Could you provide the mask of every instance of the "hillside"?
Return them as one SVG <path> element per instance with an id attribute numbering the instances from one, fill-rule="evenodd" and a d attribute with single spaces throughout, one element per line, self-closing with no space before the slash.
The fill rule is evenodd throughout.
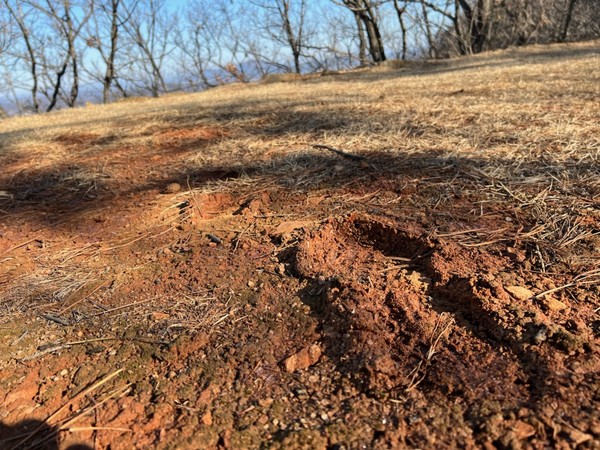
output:
<path id="1" fill-rule="evenodd" d="M 447 61 L 397 64 L 299 80 L 219 87 L 203 93 L 125 102 L 0 121 L 0 448 L 66 448 L 80 442 L 92 448 L 130 449 L 215 448 L 347 449 L 370 448 L 599 448 L 600 436 L 600 107 L 600 41 L 581 44 L 521 48 Z"/>

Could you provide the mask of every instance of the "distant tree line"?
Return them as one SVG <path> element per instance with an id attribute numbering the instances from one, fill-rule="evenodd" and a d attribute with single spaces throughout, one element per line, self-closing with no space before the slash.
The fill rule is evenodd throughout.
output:
<path id="1" fill-rule="evenodd" d="M 597 0 L 191 0 L 178 10 L 171 9 L 167 0 L 0 0 L 0 90 L 17 112 L 46 112 L 58 107 L 72 107 L 85 99 L 108 103 L 118 98 L 141 95 L 156 96 L 175 90 L 197 91 L 232 81 L 250 81 L 273 73 L 326 71 L 383 62 L 387 59 L 441 58 L 519 45 L 592 39 L 600 37 L 600 6 Z"/>

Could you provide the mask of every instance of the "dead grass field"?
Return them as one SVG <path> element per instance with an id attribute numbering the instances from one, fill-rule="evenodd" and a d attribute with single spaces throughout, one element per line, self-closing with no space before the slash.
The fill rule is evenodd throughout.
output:
<path id="1" fill-rule="evenodd" d="M 370 448 L 600 448 L 600 106 L 600 42 L 528 47 L 449 61 L 405 63 L 326 76 L 225 86 L 201 93 L 96 106 L 0 121 L 0 448 L 66 448 L 79 442 L 92 448 L 282 448 L 341 449 Z"/>

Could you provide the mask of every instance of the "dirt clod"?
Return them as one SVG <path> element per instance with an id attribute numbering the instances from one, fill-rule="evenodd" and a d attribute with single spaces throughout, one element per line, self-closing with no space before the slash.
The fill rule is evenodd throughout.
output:
<path id="1" fill-rule="evenodd" d="M 317 363 L 321 356 L 322 351 L 318 344 L 313 344 L 313 345 L 306 347 L 294 354 L 284 360 L 283 365 L 286 372 L 292 373 L 298 370 L 303 370 Z"/>
<path id="2" fill-rule="evenodd" d="M 529 289 L 522 286 L 506 286 L 505 289 L 517 299 L 523 301 L 528 300 L 534 296 L 535 294 L 530 290 Z"/>
<path id="3" fill-rule="evenodd" d="M 206 413 L 202 415 L 201 420 L 202 423 L 207 426 L 211 426 L 213 424 L 212 413 L 209 411 L 206 412 Z"/>
<path id="4" fill-rule="evenodd" d="M 565 303 L 550 296 L 545 296 L 541 301 L 545 308 L 551 311 L 562 311 L 567 309 L 569 307 Z"/>

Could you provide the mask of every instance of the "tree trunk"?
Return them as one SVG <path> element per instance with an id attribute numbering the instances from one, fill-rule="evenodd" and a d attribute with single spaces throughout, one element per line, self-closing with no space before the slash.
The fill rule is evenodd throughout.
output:
<path id="1" fill-rule="evenodd" d="M 378 25 L 375 14 L 369 1 L 370 0 L 363 0 L 364 10 L 362 17 L 366 29 L 369 42 L 369 47 L 372 59 L 375 63 L 379 63 L 385 61 L 386 57 L 383 42 Z"/>
<path id="2" fill-rule="evenodd" d="M 460 55 L 466 55 L 468 51 L 465 42 L 465 40 L 462 34 L 459 17 L 460 6 L 459 5 L 459 0 L 455 0 L 454 6 L 455 12 L 454 16 L 452 19 L 457 42 Z"/>
<path id="3" fill-rule="evenodd" d="M 369 52 L 373 62 L 378 63 L 385 61 L 386 59 L 383 42 L 377 21 L 377 17 L 373 6 L 369 0 L 343 0 L 344 5 L 354 14 L 357 21 L 361 21 L 367 36 Z M 359 27 L 359 40 L 360 38 L 360 24 Z"/>
<path id="4" fill-rule="evenodd" d="M 468 28 L 468 41 L 469 45 L 468 50 L 469 53 L 478 53 L 484 50 L 486 44 L 489 31 L 489 10 L 490 4 L 488 0 L 478 0 L 475 6 L 473 7 L 469 4 L 468 0 L 458 0 L 459 3 L 464 13 Z"/>
<path id="5" fill-rule="evenodd" d="M 429 58 L 434 58 L 436 54 L 435 48 L 435 44 L 432 33 L 429 18 L 428 12 L 425 4 L 421 2 L 423 18 L 425 26 L 426 35 L 429 49 L 428 50 L 428 54 Z"/>
<path id="6" fill-rule="evenodd" d="M 118 11 L 120 0 L 111 0 L 111 20 L 110 43 L 110 49 L 106 64 L 106 68 L 103 86 L 103 102 L 106 104 L 110 102 L 110 91 L 115 75 L 114 62 L 116 54 L 118 41 L 118 19 L 119 21 Z"/>
<path id="7" fill-rule="evenodd" d="M 371 55 L 373 62 L 378 63 L 385 61 L 386 59 L 381 37 L 378 28 L 374 22 L 370 20 L 365 21 L 365 26 L 369 43 L 369 51 Z"/>
<path id="8" fill-rule="evenodd" d="M 568 0 L 567 9 L 564 20 L 563 25 L 559 38 L 559 42 L 564 42 L 567 37 L 569 28 L 572 18 L 573 11 L 576 4 L 578 0 Z"/>
<path id="9" fill-rule="evenodd" d="M 79 81 L 78 64 L 75 46 L 75 40 L 76 32 L 74 28 L 70 13 L 68 0 L 65 0 L 63 4 L 64 6 L 64 15 L 63 19 L 65 22 L 65 31 L 68 47 L 68 51 L 72 64 L 72 74 L 73 78 L 69 97 L 67 103 L 69 107 L 74 107 L 78 95 Z"/>
<path id="10" fill-rule="evenodd" d="M 406 5 L 402 7 L 398 4 L 398 0 L 394 0 L 394 5 L 397 15 L 399 23 L 401 30 L 402 50 L 401 59 L 404 60 L 406 59 L 407 49 L 407 41 L 406 39 L 407 31 L 403 16 L 406 10 Z"/>
<path id="11" fill-rule="evenodd" d="M 70 55 L 67 55 L 60 70 L 56 75 L 56 80 L 52 94 L 50 98 L 50 102 L 47 108 L 46 107 L 46 112 L 50 112 L 55 106 L 57 102 L 60 90 L 62 79 L 67 70 L 70 58 Z"/>
<path id="12" fill-rule="evenodd" d="M 163 92 L 167 91 L 166 85 L 163 78 L 159 67 L 154 56 L 144 43 L 144 42 L 138 29 L 138 40 L 137 44 L 146 56 L 148 61 L 151 66 L 153 79 L 151 88 L 152 96 L 156 98 L 159 94 L 161 88 Z"/>
<path id="13" fill-rule="evenodd" d="M 278 3 L 278 7 L 287 41 L 293 56 L 294 64 L 294 69 L 296 73 L 300 74 L 301 72 L 300 59 L 302 42 L 301 44 L 302 36 L 302 23 L 299 28 L 297 37 L 295 34 L 292 25 L 290 21 L 289 0 L 281 0 L 281 3 Z"/>
<path id="14" fill-rule="evenodd" d="M 354 16 L 356 21 L 357 27 L 357 34 L 359 41 L 359 60 L 361 65 L 365 65 L 367 61 L 367 55 L 366 57 L 367 49 L 366 38 L 363 23 L 358 13 L 354 11 Z"/>

